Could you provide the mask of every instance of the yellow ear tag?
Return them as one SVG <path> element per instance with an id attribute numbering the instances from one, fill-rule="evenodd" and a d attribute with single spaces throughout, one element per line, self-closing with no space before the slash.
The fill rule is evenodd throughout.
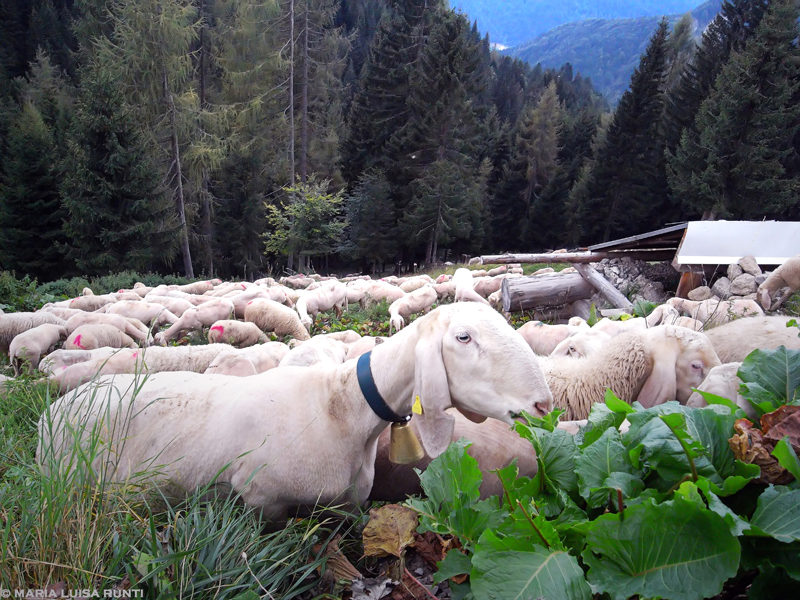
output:
<path id="1" fill-rule="evenodd" d="M 419 395 L 416 395 L 415 401 L 412 406 L 412 412 L 415 414 L 422 415 L 423 411 Z"/>

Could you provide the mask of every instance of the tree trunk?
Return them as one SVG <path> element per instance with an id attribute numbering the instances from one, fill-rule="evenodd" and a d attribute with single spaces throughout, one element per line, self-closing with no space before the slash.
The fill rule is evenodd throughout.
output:
<path id="1" fill-rule="evenodd" d="M 503 311 L 508 312 L 550 306 L 557 306 L 589 298 L 596 292 L 594 286 L 577 273 L 533 276 L 503 279 L 502 288 Z"/>
<path id="2" fill-rule="evenodd" d="M 294 0 L 290 0 L 290 56 L 289 95 L 290 127 L 289 153 L 290 165 L 290 184 L 294 186 L 295 180 L 295 134 L 294 79 L 294 65 L 295 67 L 294 48 L 295 44 L 294 37 L 295 13 L 294 15 Z"/>
<path id="3" fill-rule="evenodd" d="M 628 299 L 589 264 L 576 263 L 574 268 L 588 281 L 597 289 L 604 298 L 617 308 L 632 308 L 633 304 Z"/>
<path id="4" fill-rule="evenodd" d="M 304 29 L 303 56 L 303 63 L 301 101 L 302 105 L 301 124 L 301 146 L 300 169 L 300 176 L 303 183 L 307 181 L 308 134 L 308 63 L 309 59 L 308 55 L 309 35 L 309 10 L 308 6 L 309 0 L 306 0 L 305 6 Z"/>
<path id="5" fill-rule="evenodd" d="M 213 279 L 214 275 L 213 248 L 213 209 L 208 185 L 209 179 L 207 171 L 204 167 L 202 173 L 202 189 L 201 193 L 203 218 L 202 223 L 202 227 L 205 257 L 205 270 L 208 277 Z"/>
<path id="6" fill-rule="evenodd" d="M 175 108 L 174 99 L 169 89 L 166 70 L 163 70 L 163 79 L 164 97 L 168 104 L 170 118 L 172 163 L 171 168 L 177 183 L 175 193 L 176 208 L 178 215 L 181 230 L 180 237 L 181 249 L 184 265 L 184 273 L 187 278 L 193 279 L 194 275 L 191 258 L 185 214 L 182 181 L 182 173 L 175 115 Z"/>

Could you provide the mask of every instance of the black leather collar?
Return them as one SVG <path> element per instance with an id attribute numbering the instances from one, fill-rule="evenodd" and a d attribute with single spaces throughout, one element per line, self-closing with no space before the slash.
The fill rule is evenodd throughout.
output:
<path id="1" fill-rule="evenodd" d="M 360 356 L 357 362 L 357 378 L 362 393 L 370 407 L 378 417 L 385 421 L 396 423 L 408 422 L 411 418 L 411 414 L 404 417 L 397 415 L 386 403 L 379 393 L 371 372 L 370 362 L 371 358 L 371 351 Z"/>

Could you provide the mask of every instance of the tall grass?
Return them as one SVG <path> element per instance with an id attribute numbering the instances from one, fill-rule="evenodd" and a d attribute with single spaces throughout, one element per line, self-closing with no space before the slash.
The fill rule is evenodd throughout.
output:
<path id="1" fill-rule="evenodd" d="M 55 398 L 49 385 L 25 379 L 13 383 L 8 392 L 0 395 L 0 581 L 5 588 L 36 589 L 64 581 L 69 589 L 109 589 L 129 585 L 145 591 L 146 598 L 231 598 L 250 590 L 263 597 L 293 598 L 315 585 L 327 540 L 342 526 L 315 518 L 291 521 L 285 528 L 271 532 L 269 523 L 254 509 L 243 506 L 235 497 L 215 497 L 211 492 L 213 483 L 176 503 L 154 494 L 143 494 L 142 483 L 157 475 L 154 469 L 139 472 L 124 485 L 113 482 L 106 470 L 115 449 L 106 444 L 107 428 L 116 426 L 105 418 L 101 427 L 61 411 L 57 414 L 46 409 Z M 96 387 L 82 401 L 99 404 L 101 415 L 114 399 L 111 387 Z M 40 415 L 42 428 L 50 433 L 51 443 L 37 448 Z"/>

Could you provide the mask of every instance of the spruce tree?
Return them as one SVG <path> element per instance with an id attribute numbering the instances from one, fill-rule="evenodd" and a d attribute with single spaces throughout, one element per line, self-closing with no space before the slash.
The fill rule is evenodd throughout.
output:
<path id="1" fill-rule="evenodd" d="M 35 106 L 26 102 L 10 128 L 0 176 L 0 263 L 3 269 L 14 270 L 20 275 L 28 275 L 44 280 L 58 279 L 63 272 L 63 257 L 61 253 L 65 240 L 62 231 L 62 221 L 65 214 L 58 191 L 59 174 L 55 145 L 52 134 Z"/>
<path id="2" fill-rule="evenodd" d="M 64 228 L 71 240 L 70 255 L 83 275 L 99 275 L 130 269 L 142 271 L 152 270 L 156 259 L 169 260 L 175 249 L 176 225 L 169 199 L 161 188 L 157 171 L 123 101 L 119 80 L 108 72 L 94 67 L 84 72 L 82 94 L 77 106 L 65 168 L 65 177 L 61 187 L 65 207 L 69 212 Z"/>
<path id="3" fill-rule="evenodd" d="M 660 225 L 660 211 L 667 201 L 663 137 L 660 132 L 660 122 L 663 109 L 663 86 L 666 73 L 667 21 L 662 19 L 632 77 L 630 88 L 623 94 L 587 182 L 586 194 L 579 208 L 584 243 L 596 243 L 609 240 L 614 236 L 631 235 Z"/>
<path id="4" fill-rule="evenodd" d="M 798 179 L 784 170 L 784 161 L 793 151 L 792 142 L 800 124 L 800 108 L 794 100 L 800 84 L 800 53 L 796 45 L 798 10 L 794 0 L 774 0 L 752 37 L 742 49 L 734 52 L 720 73 L 709 96 L 701 105 L 696 122 L 697 136 L 685 130 L 675 156 L 669 159 L 670 184 L 675 194 L 682 198 L 687 211 L 692 214 L 749 219 L 780 216 L 787 209 L 797 204 Z"/>

